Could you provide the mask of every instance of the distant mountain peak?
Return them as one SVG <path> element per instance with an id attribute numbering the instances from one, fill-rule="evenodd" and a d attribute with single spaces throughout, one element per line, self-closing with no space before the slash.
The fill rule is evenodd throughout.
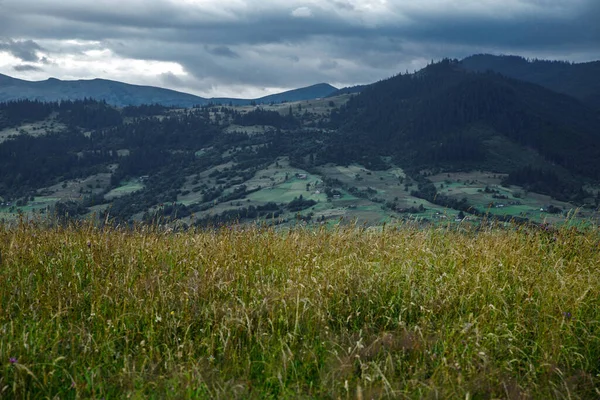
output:
<path id="1" fill-rule="evenodd" d="M 328 83 L 322 82 L 323 83 L 319 83 L 306 87 L 309 88 L 313 88 L 320 87 L 327 88 L 335 90 L 339 90 L 337 88 L 333 86 Z"/>
<path id="2" fill-rule="evenodd" d="M 318 83 L 313 85 L 308 86 L 258 98 L 252 99 L 224 98 L 213 98 L 209 100 L 218 103 L 231 103 L 235 105 L 262 104 L 302 101 L 312 100 L 326 97 L 338 91 L 337 88 L 327 83 Z"/>

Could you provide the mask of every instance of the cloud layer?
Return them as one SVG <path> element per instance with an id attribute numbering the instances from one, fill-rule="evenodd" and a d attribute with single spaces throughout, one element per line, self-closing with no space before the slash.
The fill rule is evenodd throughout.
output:
<path id="1" fill-rule="evenodd" d="M 580 61 L 600 59 L 600 2 L 593 0 L 433 0 L 414 1 L 394 0 L 263 0 L 259 2 L 247 0 L 61 0 L 4 0 L 0 5 L 0 72 L 26 79 L 44 79 L 50 76 L 71 79 L 101 77 L 135 83 L 163 86 L 207 96 L 260 96 L 284 89 L 325 82 L 341 86 L 372 82 L 400 72 L 420 68 L 433 58 L 460 57 L 482 52 L 521 54 L 527 56 L 565 59 Z"/>

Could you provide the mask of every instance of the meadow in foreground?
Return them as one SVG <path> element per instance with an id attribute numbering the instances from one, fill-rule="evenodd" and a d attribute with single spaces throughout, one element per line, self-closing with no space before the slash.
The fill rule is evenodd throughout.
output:
<path id="1" fill-rule="evenodd" d="M 169 233 L 146 227 L 133 230 L 99 229 L 89 225 L 47 228 L 32 222 L 13 227 L 0 227 L 0 398 L 383 398 L 596 398 L 600 396 L 600 234 L 594 229 L 549 232 L 530 228 L 486 229 L 389 227 L 379 232 L 354 227 L 325 230 L 293 229 L 282 233 L 266 228 L 234 227 L 213 231 Z"/>

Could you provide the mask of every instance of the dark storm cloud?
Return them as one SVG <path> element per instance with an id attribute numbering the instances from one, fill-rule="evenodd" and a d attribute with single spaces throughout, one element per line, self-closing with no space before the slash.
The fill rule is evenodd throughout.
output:
<path id="1" fill-rule="evenodd" d="M 21 64 L 13 67 L 13 70 L 18 72 L 37 71 L 42 71 L 43 69 L 37 66 L 29 64 Z"/>
<path id="2" fill-rule="evenodd" d="M 319 68 L 324 70 L 328 70 L 333 69 L 339 67 L 339 63 L 334 60 L 324 60 L 320 62 Z"/>
<path id="3" fill-rule="evenodd" d="M 89 40 L 150 37 L 163 41 L 186 42 L 218 45 L 252 44 L 270 42 L 298 41 L 309 36 L 319 35 L 342 37 L 401 37 L 406 40 L 425 40 L 481 45 L 512 45 L 516 43 L 526 46 L 588 42 L 599 45 L 600 37 L 592 33 L 598 32 L 598 0 L 570 0 L 542 1 L 538 0 L 497 2 L 506 6 L 497 10 L 507 15 L 481 12 L 482 7 L 476 8 L 449 0 L 445 3 L 454 3 L 454 7 L 441 7 L 442 1 L 422 1 L 423 6 L 405 7 L 401 1 L 389 2 L 389 14 L 398 16 L 396 21 L 392 18 L 371 25 L 362 23 L 359 15 L 346 16 L 335 11 L 360 14 L 352 2 L 345 0 L 333 0 L 324 3 L 333 6 L 328 8 L 309 4 L 303 7 L 288 7 L 276 6 L 244 12 L 232 8 L 229 18 L 217 18 L 219 9 L 227 15 L 227 0 L 207 11 L 190 11 L 190 7 L 176 6 L 166 1 L 124 2 L 117 7 L 108 7 L 101 2 L 71 1 L 56 2 L 25 0 L 10 0 L 4 6 L 9 12 L 0 13 L 1 25 L 13 32 L 12 36 L 32 35 L 62 39 L 75 37 Z M 311 16 L 307 18 L 293 17 L 293 11 L 299 8 L 311 9 Z M 519 4 L 529 6 L 520 12 L 517 8 Z M 517 10 L 510 15 L 511 8 Z M 250 8 L 255 5 L 248 2 Z"/>
<path id="4" fill-rule="evenodd" d="M 259 87 L 291 87 L 322 81 L 346 84 L 365 83 L 421 66 L 429 60 L 445 57 L 461 57 L 480 52 L 523 54 L 529 56 L 539 54 L 565 59 L 573 57 L 579 60 L 600 58 L 600 0 L 483 0 L 476 2 L 453 0 L 392 1 L 368 0 L 282 1 L 205 0 L 193 6 L 188 2 L 163 0 L 97 1 L 7 0 L 0 4 L 0 35 L 22 39 L 3 42 L 3 49 L 25 61 L 37 61 L 37 52 L 42 50 L 33 39 L 48 47 L 42 40 L 62 41 L 72 39 L 95 41 L 98 47 L 107 48 L 120 57 L 177 62 L 193 77 L 184 83 L 165 76 L 156 78 L 167 84 L 189 85 L 198 91 L 221 85 L 253 85 Z M 65 44 L 54 45 L 53 51 L 68 53 L 75 50 Z"/>
<path id="5" fill-rule="evenodd" d="M 347 10 L 353 10 L 355 9 L 354 5 L 350 2 L 346 0 L 331 0 L 331 3 L 336 7 L 340 9 Z"/>
<path id="6" fill-rule="evenodd" d="M 37 52 L 43 50 L 42 47 L 32 40 L 25 40 L 17 41 L 10 39 L 6 40 L 0 40 L 0 51 L 6 51 L 10 53 L 15 57 L 27 62 L 35 62 L 39 60 Z"/>
<path id="7" fill-rule="evenodd" d="M 211 47 L 207 46 L 204 48 L 208 51 L 207 52 L 213 55 L 224 57 L 233 58 L 239 58 L 240 56 L 236 52 L 232 51 L 229 47 L 225 46 L 221 46 Z"/>
<path id="8" fill-rule="evenodd" d="M 401 32 L 412 40 L 473 46 L 485 46 L 507 48 L 511 48 L 516 50 L 554 47 L 558 49 L 571 46 L 586 47 L 593 51 L 597 51 L 600 47 L 600 35 L 594 34 L 598 29 L 598 23 L 600 16 L 596 7 L 590 4 L 574 15 L 565 17 L 558 14 L 554 15 L 550 14 L 515 16 L 511 18 L 473 18 L 467 15 L 448 18 L 434 13 L 427 15 L 422 14 L 408 15 L 415 23 L 408 29 L 400 29 Z"/>

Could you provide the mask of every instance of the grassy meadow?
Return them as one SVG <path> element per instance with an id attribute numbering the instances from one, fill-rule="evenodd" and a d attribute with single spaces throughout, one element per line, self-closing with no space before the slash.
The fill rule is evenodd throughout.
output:
<path id="1" fill-rule="evenodd" d="M 600 389 L 600 234 L 593 228 L 550 230 L 516 227 L 471 228 L 460 226 L 422 228 L 406 225 L 375 230 L 354 226 L 320 230 L 299 228 L 277 231 L 270 228 L 233 226 L 216 230 L 170 232 L 151 227 L 100 229 L 88 224 L 59 227 L 30 222 L 0 227 L 0 398 L 120 399 L 175 398 L 305 398 L 360 399 L 383 398 L 496 399 L 599 398 Z"/>

